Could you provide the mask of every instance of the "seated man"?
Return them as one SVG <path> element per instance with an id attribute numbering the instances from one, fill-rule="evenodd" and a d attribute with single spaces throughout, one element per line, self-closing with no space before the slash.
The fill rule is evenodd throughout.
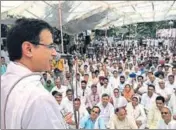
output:
<path id="1" fill-rule="evenodd" d="M 128 103 L 126 108 L 127 112 L 128 115 L 133 117 L 135 120 L 138 127 L 138 128 L 143 129 L 145 128 L 147 116 L 146 118 L 146 115 L 143 107 L 140 103 L 139 105 L 140 100 L 138 96 L 133 96 L 132 98 L 132 102 L 130 102 Z"/>
<path id="2" fill-rule="evenodd" d="M 158 122 L 157 129 L 176 129 L 176 121 L 172 119 L 172 115 L 170 109 L 166 107 L 163 107 L 161 110 L 162 119 Z"/>
<path id="3" fill-rule="evenodd" d="M 159 96 L 157 97 L 155 102 L 156 102 L 149 111 L 148 115 L 147 116 L 147 126 L 146 127 L 150 129 L 156 129 L 157 128 L 157 124 L 158 122 L 161 118 L 161 109 L 164 107 L 165 103 L 165 98 L 161 96 Z"/>
<path id="4" fill-rule="evenodd" d="M 104 121 L 99 115 L 101 111 L 99 107 L 95 106 L 94 106 L 91 111 L 90 115 L 86 116 L 83 117 L 80 121 L 79 128 L 82 129 L 105 129 L 105 126 Z"/>
<path id="5" fill-rule="evenodd" d="M 172 94 L 170 99 L 169 102 L 168 106 L 171 110 L 171 111 L 173 114 L 173 119 L 176 120 L 176 88 L 173 94 Z"/>
<path id="6" fill-rule="evenodd" d="M 148 92 L 143 94 L 141 98 L 141 103 L 144 107 L 144 109 L 146 113 L 147 115 L 149 110 L 155 102 L 156 97 L 158 96 L 155 92 L 155 86 L 153 85 L 148 85 Z"/>
<path id="7" fill-rule="evenodd" d="M 128 102 L 125 97 L 122 96 L 118 88 L 116 88 L 113 90 L 113 94 L 110 100 L 110 101 L 113 105 L 115 109 L 116 108 L 125 107 L 126 106 Z"/>
<path id="8" fill-rule="evenodd" d="M 107 128 L 107 125 L 109 121 L 109 120 L 114 113 L 114 109 L 113 105 L 109 102 L 110 100 L 110 99 L 109 95 L 105 93 L 106 94 L 103 94 L 101 98 L 101 102 L 96 105 L 100 108 L 100 111 L 101 109 L 100 115 L 103 120 L 104 118 L 104 121 Z"/>
<path id="9" fill-rule="evenodd" d="M 110 119 L 109 123 L 108 124 L 108 128 L 113 129 L 138 129 L 138 128 L 135 121 L 132 117 L 127 116 L 127 114 L 125 108 L 121 107 L 123 108 L 116 108 L 115 113 Z"/>
<path id="10" fill-rule="evenodd" d="M 71 130 L 73 128 L 74 129 L 78 128 L 75 126 L 79 124 L 77 123 L 85 116 L 89 115 L 87 110 L 86 109 L 82 104 L 81 106 L 81 100 L 79 98 L 75 98 L 73 104 L 74 104 L 75 112 L 74 114 L 74 110 L 71 112 L 73 116 L 72 117 L 72 121 L 73 121 L 71 125 L 70 126 Z M 77 115 L 74 115 L 75 114 Z"/>

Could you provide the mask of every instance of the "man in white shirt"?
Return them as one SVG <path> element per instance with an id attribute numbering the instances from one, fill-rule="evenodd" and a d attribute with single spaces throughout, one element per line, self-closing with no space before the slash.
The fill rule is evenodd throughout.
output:
<path id="1" fill-rule="evenodd" d="M 79 88 L 78 89 L 77 93 L 75 93 L 75 96 L 81 99 L 81 101 L 82 105 L 86 105 L 86 97 L 91 93 L 91 89 L 88 87 L 87 86 L 87 82 L 84 80 L 82 80 L 81 83 L 81 87 Z"/>
<path id="2" fill-rule="evenodd" d="M 81 105 L 81 100 L 79 98 L 75 98 L 74 100 L 74 104 L 75 114 L 73 109 L 72 114 L 73 114 L 72 118 L 72 122 L 73 121 L 71 125 L 70 126 L 71 129 L 75 129 L 78 128 L 79 124 L 80 120 L 85 116 L 89 115 L 89 114 L 85 107 Z M 76 126 L 77 124 L 78 126 Z"/>
<path id="3" fill-rule="evenodd" d="M 66 92 L 66 97 L 64 98 L 63 99 L 61 103 L 63 107 L 63 111 L 64 115 L 67 113 L 74 111 L 73 110 L 73 100 L 74 96 L 73 98 L 73 93 L 71 89 L 68 89 Z"/>
<path id="4" fill-rule="evenodd" d="M 11 29 L 7 38 L 7 46 L 10 60 L 13 61 L 8 64 L 6 73 L 1 77 L 1 129 L 66 129 L 66 125 L 57 103 L 50 93 L 45 90 L 41 82 L 41 72 L 50 71 L 51 67 L 51 63 L 53 59 L 56 55 L 56 51 L 53 45 L 53 40 L 52 27 L 47 23 L 41 20 L 33 19 L 21 18 L 16 21 L 15 25 Z M 34 73 L 38 71 L 40 73 Z M 20 80 L 20 82 L 16 82 Z"/>
<path id="5" fill-rule="evenodd" d="M 96 105 L 100 108 L 101 112 L 100 113 L 101 118 L 103 118 L 105 123 L 105 126 L 108 127 L 107 125 L 108 125 L 109 120 L 114 113 L 114 108 L 112 104 L 110 103 L 109 102 L 110 98 L 108 94 L 103 94 L 101 98 L 101 102 Z"/>
<path id="6" fill-rule="evenodd" d="M 156 93 L 159 95 L 164 97 L 166 102 L 168 102 L 172 93 L 169 88 L 166 88 L 165 83 L 163 80 L 159 80 L 159 86 L 156 90 Z"/>
<path id="7" fill-rule="evenodd" d="M 159 121 L 157 127 L 157 129 L 176 129 L 176 121 L 172 119 L 172 115 L 170 109 L 166 107 L 163 107 L 161 111 L 162 118 L 163 119 Z"/>
<path id="8" fill-rule="evenodd" d="M 55 78 L 55 85 L 57 86 L 53 87 L 53 90 L 52 88 L 51 93 L 54 91 L 60 92 L 64 98 L 66 95 L 67 86 L 65 86 L 61 85 L 61 82 L 59 76 L 56 80 Z"/>
<path id="9" fill-rule="evenodd" d="M 147 118 L 143 107 L 140 103 L 139 105 L 139 100 L 140 100 L 138 96 L 133 96 L 132 98 L 132 102 L 129 102 L 126 107 L 127 113 L 128 115 L 134 118 L 138 127 L 138 128 L 143 129 L 145 128 L 146 124 L 146 122 Z"/>
<path id="10" fill-rule="evenodd" d="M 166 86 L 169 90 L 170 89 L 171 92 L 173 92 L 173 89 L 176 88 L 176 81 L 173 74 L 169 74 L 168 77 L 168 81 L 166 82 Z"/>
<path id="11" fill-rule="evenodd" d="M 155 86 L 151 85 L 148 85 L 148 92 L 143 94 L 141 98 L 141 103 L 144 107 L 146 114 L 147 114 L 149 110 L 152 106 L 155 101 L 155 100 L 157 96 L 157 94 L 155 94 Z"/>
<path id="12" fill-rule="evenodd" d="M 110 119 L 110 121 L 108 123 L 108 128 L 113 129 L 138 129 L 138 126 L 137 126 L 135 121 L 132 117 L 127 115 L 125 108 L 116 108 L 115 112 Z"/>
<path id="13" fill-rule="evenodd" d="M 114 76 L 110 77 L 109 82 L 112 88 L 114 89 L 115 88 L 119 88 L 118 84 L 117 84 L 119 81 L 118 75 L 118 71 L 116 70 L 113 71 L 113 75 Z"/>
<path id="14" fill-rule="evenodd" d="M 113 93 L 112 87 L 111 87 L 109 83 L 108 78 L 104 78 L 104 85 L 100 88 L 99 86 L 98 91 L 98 92 L 100 95 L 101 98 L 102 94 L 106 93 L 107 94 L 111 97 Z"/>
<path id="15" fill-rule="evenodd" d="M 122 96 L 118 88 L 116 88 L 113 90 L 113 94 L 110 101 L 113 105 L 116 110 L 116 108 L 125 107 L 126 106 L 128 102 L 125 97 Z"/>
<path id="16" fill-rule="evenodd" d="M 144 80 L 143 76 L 139 75 L 137 78 L 138 84 L 137 82 L 134 86 L 134 92 L 140 95 L 140 96 L 145 93 L 147 92 L 147 86 L 144 82 Z"/>

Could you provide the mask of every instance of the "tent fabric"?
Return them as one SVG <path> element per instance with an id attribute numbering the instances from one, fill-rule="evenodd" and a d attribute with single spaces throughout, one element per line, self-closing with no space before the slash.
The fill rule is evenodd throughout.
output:
<path id="1" fill-rule="evenodd" d="M 69 34 L 73 35 L 86 30 L 97 29 L 106 29 L 113 26 L 120 26 L 137 23 L 142 22 L 149 22 L 167 20 L 176 20 L 176 6 L 175 1 L 61 1 L 62 21 L 63 31 Z M 59 1 L 16 1 L 10 2 L 12 1 L 1 1 L 1 15 L 2 23 L 6 23 L 11 24 L 14 22 L 15 18 L 11 18 L 10 16 L 21 17 L 34 18 L 38 18 L 44 20 L 48 22 L 53 26 L 59 28 Z"/>

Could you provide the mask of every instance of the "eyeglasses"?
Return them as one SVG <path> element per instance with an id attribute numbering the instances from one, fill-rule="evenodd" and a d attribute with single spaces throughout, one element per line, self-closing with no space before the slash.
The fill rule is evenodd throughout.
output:
<path id="1" fill-rule="evenodd" d="M 40 43 L 37 45 L 41 45 L 47 47 L 49 49 L 56 49 L 56 45 L 55 47 L 54 43 L 52 43 L 48 45 Z"/>
<path id="2" fill-rule="evenodd" d="M 163 114 L 167 115 L 169 113 L 167 112 L 161 112 L 162 116 Z"/>
<path id="3" fill-rule="evenodd" d="M 48 45 L 41 43 L 33 41 L 31 41 L 29 42 L 36 44 L 34 45 L 39 45 L 47 47 L 49 49 L 56 49 L 56 47 L 54 43 L 52 43 Z"/>

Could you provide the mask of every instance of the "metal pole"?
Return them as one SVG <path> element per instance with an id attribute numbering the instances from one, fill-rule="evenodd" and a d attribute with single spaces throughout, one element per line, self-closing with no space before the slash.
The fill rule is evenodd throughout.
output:
<path id="1" fill-rule="evenodd" d="M 62 13 L 61 5 L 61 1 L 59 1 L 59 23 L 61 36 L 61 42 L 62 50 L 61 50 L 63 54 L 64 52 L 63 39 L 62 25 L 62 17 L 61 13 Z"/>

